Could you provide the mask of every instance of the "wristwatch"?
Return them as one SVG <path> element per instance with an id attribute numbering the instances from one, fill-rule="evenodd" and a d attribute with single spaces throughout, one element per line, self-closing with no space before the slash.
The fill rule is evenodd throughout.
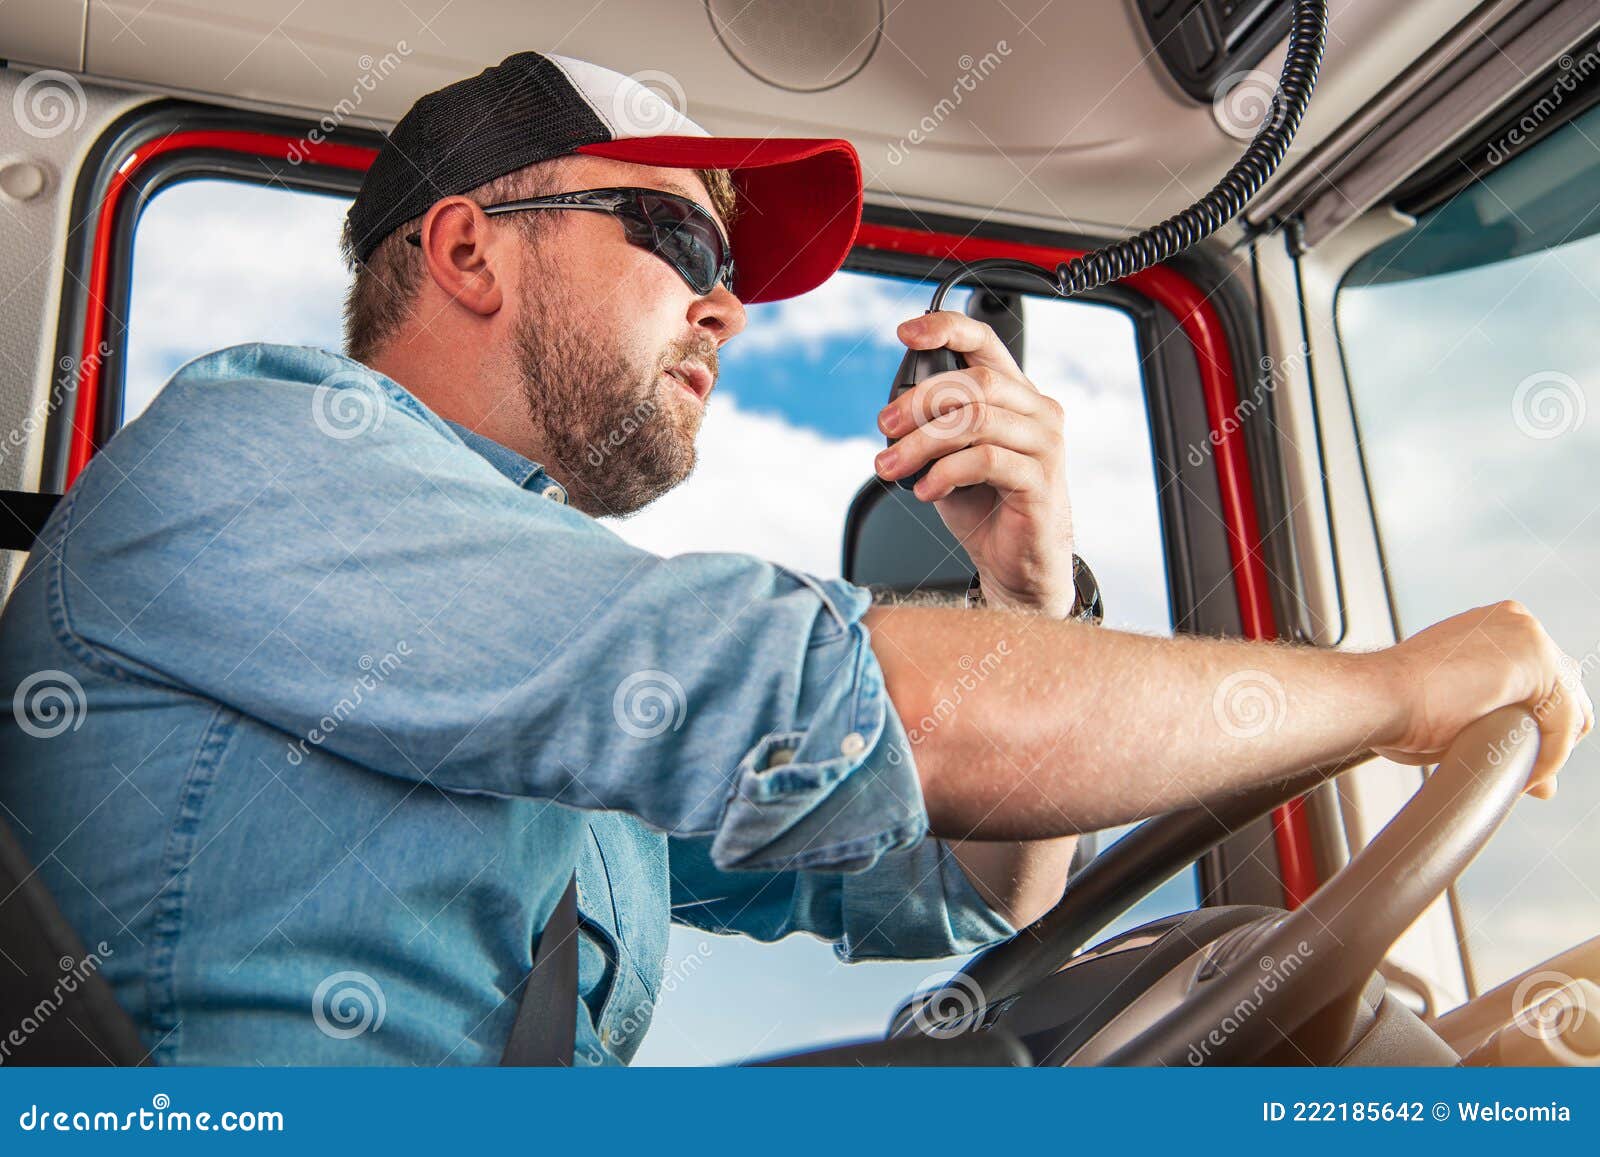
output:
<path id="1" fill-rule="evenodd" d="M 1104 616 L 1103 602 L 1099 586 L 1088 564 L 1079 556 L 1074 553 L 1073 558 L 1074 603 L 1068 618 L 1096 625 L 1102 624 Z M 979 575 L 975 572 L 970 580 L 966 594 L 966 605 L 970 608 L 986 606 Z"/>

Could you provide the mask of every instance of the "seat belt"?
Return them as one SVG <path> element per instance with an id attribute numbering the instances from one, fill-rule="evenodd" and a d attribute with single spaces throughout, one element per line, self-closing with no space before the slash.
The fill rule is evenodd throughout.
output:
<path id="1" fill-rule="evenodd" d="M 579 957 L 576 877 L 574 873 L 540 936 L 529 976 L 525 980 L 517 1014 L 499 1064 L 510 1067 L 551 1066 L 571 1067 L 574 1059 Z"/>
<path id="2" fill-rule="evenodd" d="M 63 496 L 56 494 L 9 490 L 0 490 L 0 549 L 23 551 L 31 550 L 40 531 Z"/>

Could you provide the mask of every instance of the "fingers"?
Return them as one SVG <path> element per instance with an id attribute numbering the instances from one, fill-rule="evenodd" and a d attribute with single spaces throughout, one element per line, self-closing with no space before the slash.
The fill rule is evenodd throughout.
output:
<path id="1" fill-rule="evenodd" d="M 900 340 L 912 349 L 930 349 L 946 347 L 964 354 L 969 365 L 985 367 L 1020 376 L 1021 371 L 1004 344 L 987 324 L 952 310 L 925 314 L 902 323 L 896 330 Z"/>
<path id="2" fill-rule="evenodd" d="M 1051 458 L 1061 451 L 1061 433 L 1039 420 L 982 401 L 952 411 L 948 411 L 911 431 L 876 457 L 877 473 L 886 480 L 912 475 L 925 464 L 971 446 L 988 445 L 1037 458 Z"/>
<path id="3" fill-rule="evenodd" d="M 1535 708 L 1535 717 L 1539 724 L 1540 740 L 1539 753 L 1529 780 L 1530 788 L 1548 782 L 1553 791 L 1555 775 L 1568 759 L 1581 734 L 1582 720 L 1571 696 L 1562 696 L 1557 700 L 1547 700 L 1542 709 Z"/>
<path id="4" fill-rule="evenodd" d="M 1546 696 L 1531 708 L 1540 730 L 1540 751 L 1530 778 L 1528 792 L 1537 798 L 1547 799 L 1555 794 L 1557 774 L 1579 742 L 1592 731 L 1594 724 L 1593 705 L 1581 682 L 1581 672 L 1572 657 L 1560 653 L 1545 634 L 1546 660 L 1555 673 L 1554 686 Z"/>
<path id="5" fill-rule="evenodd" d="M 943 414 L 980 402 L 1028 416 L 1039 417 L 1059 426 L 1061 417 L 1059 405 L 1039 392 L 1017 372 L 1004 372 L 981 365 L 931 376 L 886 405 L 879 415 L 880 430 L 889 437 L 899 437 Z"/>
<path id="6" fill-rule="evenodd" d="M 1582 670 L 1577 661 L 1570 656 L 1563 655 L 1563 685 L 1571 689 L 1578 701 L 1584 722 L 1581 738 L 1586 736 L 1593 731 L 1596 719 L 1594 706 L 1590 696 L 1582 684 Z"/>
<path id="7" fill-rule="evenodd" d="M 1583 669 L 1560 649 L 1534 615 L 1523 604 L 1510 600 L 1468 611 L 1427 628 L 1400 644 L 1402 683 L 1413 688 L 1406 711 L 1412 717 L 1393 749 L 1411 757 L 1443 752 L 1470 723 L 1499 706 L 1518 704 L 1532 714 L 1540 745 L 1524 791 L 1536 798 L 1549 799 L 1556 793 L 1556 776 L 1577 745 L 1595 729 L 1594 703 L 1582 683 Z"/>
<path id="8" fill-rule="evenodd" d="M 1047 482 L 1044 469 L 1036 458 L 991 444 L 967 448 L 938 459 L 915 488 L 916 497 L 925 501 L 939 501 L 960 487 L 989 484 L 1004 494 L 1043 492 Z"/>
<path id="9" fill-rule="evenodd" d="M 897 442 L 877 456 L 876 471 L 885 480 L 909 477 L 928 464 L 969 447 L 991 446 L 1052 464 L 1058 462 L 1064 450 L 1061 407 L 1035 389 L 1024 379 L 980 366 L 933 376 L 886 406 L 880 415 L 880 427 Z M 1018 473 L 1012 463 L 1005 478 L 971 477 L 968 469 L 958 472 L 964 486 L 992 482 L 1002 487 Z M 942 497 L 950 491 L 945 486 L 918 486 L 917 495 Z"/>

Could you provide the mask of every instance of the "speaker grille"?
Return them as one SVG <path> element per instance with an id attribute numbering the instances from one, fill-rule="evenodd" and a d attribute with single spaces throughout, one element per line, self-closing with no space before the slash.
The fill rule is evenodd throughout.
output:
<path id="1" fill-rule="evenodd" d="M 704 0 L 712 26 L 721 45 L 738 64 L 762 82 L 787 91 L 818 92 L 839 86 L 858 74 L 875 53 L 881 40 L 885 15 L 883 0 L 827 0 L 799 5 L 790 0 Z"/>

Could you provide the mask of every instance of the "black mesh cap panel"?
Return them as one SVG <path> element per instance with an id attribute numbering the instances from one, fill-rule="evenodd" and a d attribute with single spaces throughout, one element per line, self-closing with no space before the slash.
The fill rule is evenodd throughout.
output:
<path id="1" fill-rule="evenodd" d="M 513 170 L 573 153 L 579 146 L 613 139 L 609 129 L 557 65 L 538 53 L 521 51 L 482 72 L 421 97 L 395 126 L 367 171 L 347 218 L 356 257 L 363 262 L 386 236 L 443 197 L 460 194 Z"/>

